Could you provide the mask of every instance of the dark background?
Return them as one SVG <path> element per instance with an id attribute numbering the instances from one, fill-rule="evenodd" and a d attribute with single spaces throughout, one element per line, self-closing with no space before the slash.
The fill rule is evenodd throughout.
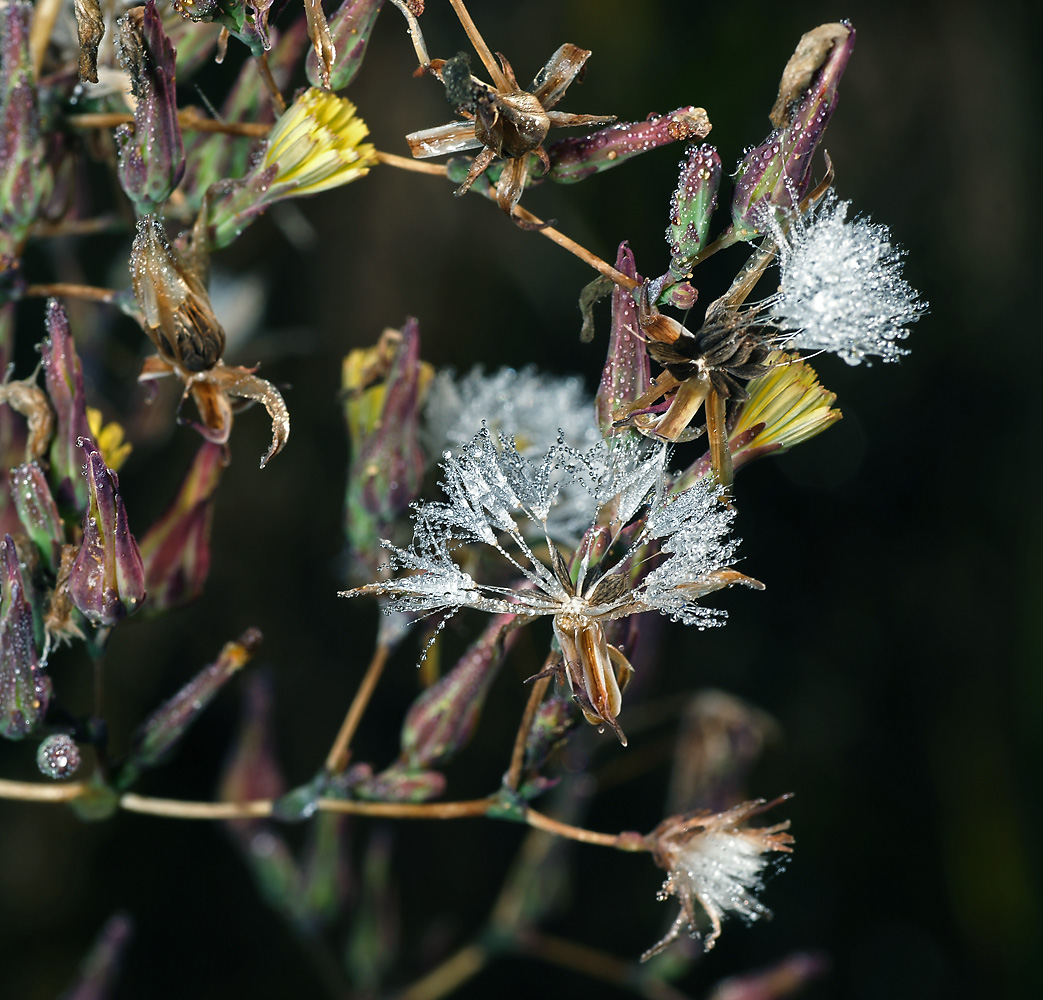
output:
<path id="1" fill-rule="evenodd" d="M 846 417 L 823 437 L 741 474 L 738 489 L 745 569 L 769 584 L 766 592 L 717 595 L 732 614 L 727 628 L 703 634 L 668 625 L 656 696 L 718 686 L 770 711 L 785 733 L 752 777 L 751 795 L 797 794 L 785 808 L 799 844 L 790 867 L 763 894 L 777 918 L 749 929 L 731 921 L 719 946 L 679 985 L 699 997 L 718 979 L 811 947 L 830 954 L 834 970 L 807 995 L 868 1000 L 1037 996 L 1039 799 L 1027 790 L 1038 769 L 1041 713 L 1038 463 L 1031 456 L 1040 402 L 1029 347 L 1039 337 L 1034 274 L 1039 132 L 1030 18 L 1019 6 L 972 4 L 699 4 L 610 0 L 475 3 L 470 8 L 484 34 L 526 80 L 567 39 L 594 50 L 583 84 L 570 91 L 563 109 L 636 119 L 691 103 L 707 108 L 726 169 L 765 134 L 780 72 L 802 31 L 845 15 L 859 35 L 827 140 L 840 196 L 889 227 L 908 252 L 907 277 L 931 303 L 900 365 L 851 368 L 830 357 L 815 363 Z M 268 296 L 261 334 L 235 361 L 265 360 L 264 374 L 288 389 L 294 432 L 286 452 L 258 473 L 269 425 L 256 410 L 237 420 L 215 520 L 213 569 L 204 601 L 154 622 L 130 623 L 115 632 L 106 664 L 108 717 L 117 750 L 139 720 L 249 625 L 267 637 L 259 659 L 274 679 L 279 755 L 290 783 L 307 780 L 324 757 L 364 667 L 377 620 L 374 607 L 335 598 L 342 579 L 341 505 L 347 452 L 337 397 L 340 357 L 412 314 L 420 319 L 424 356 L 437 365 L 527 365 L 582 375 L 593 390 L 604 357 L 606 310 L 594 344 L 579 344 L 576 298 L 589 270 L 541 237 L 516 229 L 482 198 L 454 199 L 446 183 L 381 167 L 359 183 L 297 204 L 315 231 L 311 247 L 295 246 L 269 216 L 215 262 L 261 276 Z M 129 911 L 138 928 L 117 997 L 322 996 L 306 952 L 257 894 L 238 855 L 218 826 L 126 815 L 87 826 L 59 807 L 0 802 L 0 993 L 29 998 L 57 996 L 109 913 Z M 397 824 L 391 832 L 404 937 L 397 967 L 403 983 L 480 927 L 523 831 L 491 822 Z M 643 273 L 657 273 L 679 151 L 667 148 L 578 186 L 534 189 L 523 204 L 606 258 L 627 238 Z M 668 907 L 653 899 L 661 878 L 648 859 L 575 848 L 571 903 L 551 924 L 554 932 L 632 959 L 661 933 Z M 383 12 L 362 74 L 350 89 L 379 149 L 405 153 L 404 133 L 447 120 L 445 100 L 433 81 L 412 79 L 413 55 L 397 11 Z M 178 759 L 143 782 L 143 793 L 209 799 L 240 710 L 235 681 L 187 738 Z M 482 794 L 498 780 L 522 700 L 522 656 L 499 679 L 477 740 L 450 774 L 451 797 Z M 150 523 L 180 479 L 196 444 L 182 428 L 168 441 L 139 448 L 120 476 L 132 523 Z M 401 713 L 416 693 L 415 647 L 397 653 L 357 739 L 357 758 L 384 764 L 394 753 Z M 626 993 L 536 961 L 502 960 L 459 992 L 615 997 Z M 588 821 L 595 829 L 649 829 L 662 817 L 666 766 L 598 797 Z M 65 703 L 89 707 L 89 663 L 79 650 L 54 656 L 53 677 Z M 431 54 L 452 54 L 466 44 L 446 5 L 432 1 L 423 21 Z M 32 746 L 3 746 L 3 776 L 32 780 Z M 740 251 L 698 273 L 711 297 L 741 261 Z M 112 365 L 96 378 L 131 402 L 132 365 Z M 359 820 L 350 831 L 356 862 L 377 825 Z"/>

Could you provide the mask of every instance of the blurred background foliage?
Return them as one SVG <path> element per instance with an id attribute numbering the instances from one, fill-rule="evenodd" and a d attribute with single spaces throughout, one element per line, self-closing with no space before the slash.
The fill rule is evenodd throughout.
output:
<path id="1" fill-rule="evenodd" d="M 768 963 L 795 949 L 824 950 L 833 970 L 806 995 L 874 1000 L 1033 996 L 1038 985 L 1040 799 L 1027 791 L 1038 771 L 1043 706 L 1040 474 L 1029 443 L 1038 394 L 1017 360 L 1038 334 L 1030 270 L 1038 217 L 1039 106 L 1029 99 L 1037 73 L 1029 6 L 973 3 L 693 4 L 660 0 L 474 0 L 470 10 L 487 38 L 527 80 L 563 40 L 595 52 L 564 109 L 635 119 L 690 103 L 707 108 L 726 169 L 765 135 L 781 69 L 802 32 L 823 21 L 849 16 L 859 37 L 827 138 L 840 196 L 889 227 L 908 252 L 906 276 L 932 303 L 900 365 L 865 370 L 822 357 L 816 365 L 846 417 L 823 437 L 741 474 L 737 486 L 745 570 L 768 583 L 768 591 L 717 594 L 732 616 L 726 629 L 703 633 L 667 626 L 655 697 L 679 708 L 690 692 L 717 686 L 767 710 L 782 729 L 752 778 L 751 794 L 797 793 L 787 808 L 799 846 L 787 871 L 764 894 L 777 919 L 745 930 L 735 925 L 679 985 L 699 997 L 720 977 Z M 105 661 L 105 704 L 115 748 L 124 747 L 135 724 L 249 625 L 265 632 L 258 666 L 272 681 L 278 757 L 291 784 L 306 780 L 323 758 L 364 668 L 377 623 L 373 604 L 337 600 L 344 573 L 342 502 L 347 452 L 338 397 L 341 356 L 416 315 L 425 358 L 438 366 L 537 366 L 597 383 L 607 341 L 607 306 L 594 344 L 580 344 L 577 296 L 590 272 L 547 241 L 513 226 L 479 196 L 455 200 L 447 182 L 378 167 L 363 182 L 273 211 L 213 262 L 216 273 L 239 284 L 233 306 L 262 309 L 256 336 L 226 354 L 285 387 L 294 427 L 289 447 L 262 473 L 256 467 L 271 430 L 261 411 L 238 419 L 215 514 L 213 567 L 204 600 L 157 620 L 133 620 L 115 633 Z M 295 936 L 263 902 L 221 826 L 123 814 L 91 826 L 59 807 L 0 801 L 0 993 L 21 998 L 57 997 L 110 913 L 124 909 L 137 926 L 116 997 L 314 996 L 323 990 L 306 935 Z M 389 851 L 403 945 L 394 962 L 403 981 L 422 972 L 481 928 L 524 830 L 484 821 L 383 825 L 365 819 L 350 823 L 353 909 L 378 851 Z M 662 236 L 679 153 L 666 148 L 576 186 L 532 189 L 522 203 L 606 258 L 627 238 L 643 274 L 659 274 L 667 263 Z M 568 844 L 573 881 L 550 930 L 632 960 L 660 934 L 668 910 L 653 898 L 661 877 L 645 858 Z M 380 149 L 405 153 L 403 134 L 447 120 L 445 97 L 432 79 L 418 79 L 400 15 L 384 10 L 361 74 L 349 90 Z M 596 830 L 649 829 L 664 815 L 670 747 L 635 738 L 625 751 L 606 735 L 597 760 L 607 777 L 586 822 Z M 68 303 L 93 393 L 128 423 L 142 400 L 135 382 L 142 334 L 111 309 Z M 483 794 L 498 783 L 524 695 L 518 682 L 546 636 L 530 629 L 493 691 L 475 741 L 448 773 L 452 798 Z M 241 711 L 235 682 L 205 715 L 171 764 L 149 775 L 142 792 L 210 799 Z M 132 528 L 152 522 L 177 486 L 198 443 L 193 433 L 157 422 L 120 473 Z M 626 992 L 527 958 L 498 960 L 456 995 L 626 996 Z M 356 740 L 356 759 L 383 763 L 395 755 L 400 717 L 419 689 L 413 644 L 396 652 Z M 57 247 L 88 281 L 124 287 L 130 234 Z M 90 704 L 90 663 L 80 650 L 53 656 L 52 673 L 66 703 Z M 431 54 L 449 56 L 467 45 L 447 5 L 431 0 L 423 22 Z M 244 55 L 234 42 L 227 62 L 201 75 L 202 91 L 218 104 Z M 704 303 L 721 289 L 740 258 L 723 255 L 697 272 Z M 3 776 L 32 779 L 34 746 L 6 745 Z M 20 352 L 43 332 L 41 302 L 19 306 Z M 451 653 L 478 631 L 464 613 L 445 640 Z M 640 753 L 663 759 L 630 781 L 618 769 Z M 39 252 L 26 266 L 41 281 L 52 263 Z M 339 952 L 349 920 L 327 938 Z"/>

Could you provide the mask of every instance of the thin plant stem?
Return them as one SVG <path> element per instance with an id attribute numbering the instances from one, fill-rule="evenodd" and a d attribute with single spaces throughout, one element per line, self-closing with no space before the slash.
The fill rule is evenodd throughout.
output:
<path id="1" fill-rule="evenodd" d="M 37 0 L 34 7 L 29 39 L 29 45 L 32 61 L 34 78 L 39 79 L 43 61 L 63 0 Z"/>
<path id="2" fill-rule="evenodd" d="M 331 774 L 340 774 L 345 768 L 350 758 L 350 744 L 382 673 L 390 652 L 390 647 L 379 642 L 353 699 L 326 759 L 326 770 Z"/>
<path id="3" fill-rule="evenodd" d="M 61 220 L 54 222 L 41 221 L 34 224 L 30 232 L 31 238 L 51 238 L 92 235 L 109 232 L 115 232 L 127 229 L 128 225 L 126 220 L 114 215 L 104 215 L 92 218 Z"/>
<path id="4" fill-rule="evenodd" d="M 526 747 L 533 720 L 551 682 L 551 677 L 544 677 L 533 682 L 529 697 L 514 742 L 509 770 L 505 780 L 506 787 L 512 790 L 517 790 L 522 774 Z"/>
<path id="5" fill-rule="evenodd" d="M 445 820 L 486 816 L 501 803 L 497 796 L 482 799 L 427 803 L 383 802 L 320 798 L 315 805 L 318 811 L 404 819 L 432 819 Z M 275 803 L 268 798 L 241 802 L 208 802 L 149 797 L 127 792 L 118 798 L 117 806 L 126 811 L 169 818 L 193 820 L 220 820 L 262 818 L 273 816 Z M 570 840 L 632 852 L 650 851 L 647 839 L 637 832 L 627 831 L 617 834 L 600 833 L 561 822 L 532 809 L 526 809 L 521 818 L 529 826 Z M 0 779 L 0 799 L 43 802 L 68 802 L 85 796 L 91 787 L 83 781 L 54 785 Z"/>
<path id="6" fill-rule="evenodd" d="M 513 89 L 494 57 L 492 52 L 478 30 L 464 4 L 463 0 L 450 0 L 456 14 L 483 64 L 490 75 L 497 90 L 505 92 Z"/>
<path id="7" fill-rule="evenodd" d="M 516 217 L 540 227 L 537 231 L 573 254 L 619 286 L 629 291 L 635 290 L 641 287 L 641 282 L 623 273 L 603 259 L 551 226 L 544 225 L 541 219 L 520 206 L 516 206 L 513 213 Z"/>
<path id="8" fill-rule="evenodd" d="M 631 989 L 650 1000 L 687 1000 L 687 995 L 667 983 L 649 976 L 635 979 L 635 966 L 604 951 L 534 930 L 518 931 L 515 941 L 517 948 L 525 954 L 624 989 Z"/>
<path id="9" fill-rule="evenodd" d="M 27 285 L 22 296 L 27 297 L 57 297 L 76 298 L 94 302 L 109 303 L 115 302 L 120 293 L 113 289 L 69 283 L 48 283 Z"/>
<path id="10" fill-rule="evenodd" d="M 416 160 L 395 154 L 380 151 L 376 151 L 375 156 L 380 163 L 408 171 L 442 177 L 447 177 L 447 167 L 443 164 L 435 164 Z"/>
<path id="11" fill-rule="evenodd" d="M 461 948 L 431 971 L 394 996 L 394 1000 L 437 1000 L 451 993 L 473 977 L 487 965 L 490 957 L 489 952 L 479 944 L 473 943 Z"/>
<path id="12" fill-rule="evenodd" d="M 608 834 L 577 827 L 554 819 L 533 809 L 528 809 L 525 814 L 525 822 L 530 826 L 571 840 L 633 852 L 648 851 L 650 848 L 645 837 L 638 833 L 629 831 L 618 834 Z"/>
<path id="13" fill-rule="evenodd" d="M 272 75 L 266 52 L 261 52 L 256 61 L 263 80 L 271 98 L 277 114 L 282 115 L 286 110 L 287 105 Z"/>
<path id="14" fill-rule="evenodd" d="M 183 130 L 219 133 L 252 138 L 265 138 L 273 127 L 269 124 L 254 122 L 225 122 L 207 117 L 195 108 L 189 108 L 178 112 L 178 123 Z M 110 128 L 133 122 L 133 115 L 129 113 L 116 112 L 70 114 L 65 120 L 67 124 L 77 128 Z"/>
<path id="15" fill-rule="evenodd" d="M 390 0 L 404 16 L 408 25 L 408 30 L 421 69 L 427 71 L 431 61 L 427 51 L 426 46 L 416 15 L 405 0 Z"/>

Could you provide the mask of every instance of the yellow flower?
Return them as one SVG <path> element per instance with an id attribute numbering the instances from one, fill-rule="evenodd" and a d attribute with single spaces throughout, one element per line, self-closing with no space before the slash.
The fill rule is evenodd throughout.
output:
<path id="1" fill-rule="evenodd" d="M 351 182 L 365 175 L 376 160 L 374 147 L 361 141 L 370 133 L 363 120 L 357 116 L 355 106 L 348 100 L 315 88 L 309 88 L 291 105 L 272 129 L 264 155 L 263 168 L 277 165 L 277 172 L 271 186 L 271 197 L 312 194 Z M 292 190 L 277 190 L 285 186 Z"/>
<path id="2" fill-rule="evenodd" d="M 831 408 L 837 397 L 818 383 L 816 370 L 796 356 L 775 352 L 764 362 L 772 367 L 768 373 L 749 381 L 747 385 L 749 396 L 742 406 L 730 434 L 730 444 L 736 468 L 762 455 L 786 450 L 819 434 L 842 416 L 840 411 Z"/>
<path id="3" fill-rule="evenodd" d="M 101 453 L 106 466 L 113 471 L 118 471 L 132 450 L 132 444 L 124 440 L 125 432 L 119 423 L 113 422 L 103 426 L 103 416 L 100 410 L 88 406 L 86 410 L 89 429 Z"/>

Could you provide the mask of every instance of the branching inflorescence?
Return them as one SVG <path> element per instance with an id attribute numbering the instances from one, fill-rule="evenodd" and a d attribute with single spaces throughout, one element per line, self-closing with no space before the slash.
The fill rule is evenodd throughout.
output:
<path id="1" fill-rule="evenodd" d="M 741 512 L 732 477 L 749 462 L 807 441 L 841 418 L 808 359 L 829 352 L 850 363 L 897 360 L 925 304 L 902 275 L 902 257 L 885 226 L 857 217 L 835 193 L 829 157 L 816 158 L 856 36 L 846 21 L 808 31 L 784 69 L 767 138 L 740 159 L 723 229 L 711 239 L 724 173 L 706 110 L 691 106 L 633 121 L 557 110 L 592 53 L 564 43 L 524 91 L 506 59 L 488 47 L 461 0 L 449 2 L 492 84 L 472 75 L 467 54 L 432 59 L 422 32 L 420 0 L 391 0 L 405 18 L 420 70 L 441 84 L 457 119 L 404 137 L 413 158 L 452 157 L 441 166 L 374 149 L 356 105 L 337 94 L 357 76 L 383 0 L 345 0 L 328 21 L 316 0 L 270 27 L 270 3 L 178 3 L 166 14 L 154 1 L 120 11 L 112 27 L 97 0 L 76 0 L 77 40 L 53 30 L 58 5 L 11 0 L 0 7 L 0 363 L 11 361 L 16 301 L 47 297 L 42 371 L 0 383 L 0 736 L 39 739 L 39 771 L 62 782 L 90 760 L 91 778 L 57 785 L 0 779 L 0 797 L 67 803 L 92 820 L 121 809 L 174 817 L 230 820 L 240 848 L 287 918 L 312 928 L 304 866 L 281 838 L 278 822 L 319 815 L 315 825 L 349 813 L 398 819 L 488 816 L 590 844 L 651 853 L 682 910 L 649 959 L 687 931 L 710 949 L 730 912 L 749 922 L 769 913 L 757 896 L 773 855 L 792 850 L 787 821 L 751 828 L 747 821 L 785 799 L 736 802 L 752 762 L 728 758 L 698 776 L 703 793 L 648 833 L 600 833 L 535 810 L 531 802 L 563 779 L 556 762 L 564 745 L 599 746 L 580 718 L 628 743 L 619 719 L 639 639 L 642 669 L 655 677 L 659 639 L 641 616 L 650 611 L 698 629 L 723 623 L 727 613 L 703 600 L 733 585 L 764 586 L 735 568 Z M 234 415 L 254 401 L 268 409 L 274 435 L 261 467 L 289 444 L 290 410 L 280 391 L 250 368 L 225 363 L 231 341 L 208 290 L 209 261 L 276 203 L 356 182 L 387 166 L 434 175 L 493 200 L 515 222 L 575 254 L 599 275 L 578 295 L 587 336 L 597 334 L 591 306 L 611 291 L 613 315 L 599 391 L 590 399 L 579 380 L 545 376 L 536 367 L 457 377 L 423 362 L 417 319 L 344 358 L 343 407 L 351 447 L 344 524 L 350 550 L 351 597 L 377 597 L 385 614 L 369 663 L 348 659 L 362 680 L 324 764 L 310 782 L 285 794 L 268 751 L 266 693 L 255 685 L 218 803 L 145 798 L 132 790 L 142 773 L 166 760 L 210 701 L 254 656 L 261 633 L 249 629 L 127 737 L 124 757 L 113 758 L 99 711 L 60 704 L 48 667 L 60 648 L 82 642 L 99 666 L 111 632 L 129 615 L 158 616 L 206 593 L 213 512 L 232 452 Z M 201 443 L 182 485 L 147 529 L 125 505 L 119 477 L 138 429 L 101 420 L 62 301 L 73 297 L 123 311 L 156 351 L 140 363 L 143 383 L 174 375 L 195 407 Z M 643 280 L 625 243 L 611 264 L 520 206 L 525 190 L 544 182 L 574 184 L 673 142 L 685 146 L 677 187 L 670 196 L 664 272 Z M 429 657 L 421 672 L 425 685 L 402 721 L 399 756 L 383 766 L 352 760 L 352 741 L 397 646 L 432 619 L 427 649 L 459 610 L 493 616 L 456 664 L 441 673 Z M 501 785 L 482 798 L 446 802 L 444 767 L 467 746 L 504 657 L 520 657 L 519 626 L 550 617 L 549 639 L 522 671 L 530 677 Z M 26 245 L 73 233 L 86 237 L 125 226 L 131 249 L 122 289 L 33 280 Z M 177 105 L 178 84 L 234 37 L 250 54 L 219 115 Z M 54 193 L 91 147 L 65 141 L 72 132 L 96 132 L 122 193 L 118 206 L 87 189 L 59 202 Z M 684 324 L 697 301 L 696 268 L 712 254 L 747 243 L 751 253 L 690 330 Z M 522 919 L 510 881 L 494 915 L 495 939 L 531 945 L 545 906 Z M 442 500 L 424 500 L 426 478 L 440 459 Z M 284 97 L 302 65 L 311 86 Z M 552 141 L 556 125 L 585 131 Z M 569 945 L 545 949 L 569 965 Z M 706 454 L 684 451 L 705 434 Z M 523 851 L 523 874 L 540 864 Z M 103 84 L 118 75 L 128 94 Z M 114 26 L 115 50 L 100 44 Z"/>

